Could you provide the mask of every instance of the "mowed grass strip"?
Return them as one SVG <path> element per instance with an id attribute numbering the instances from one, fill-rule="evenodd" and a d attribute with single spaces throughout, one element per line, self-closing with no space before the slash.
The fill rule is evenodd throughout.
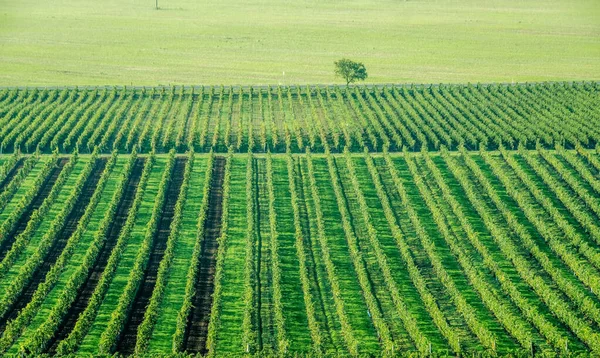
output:
<path id="1" fill-rule="evenodd" d="M 306 263 L 310 285 L 310 291 L 315 303 L 315 317 L 320 333 L 323 337 L 322 350 L 327 353 L 345 352 L 341 335 L 340 321 L 335 309 L 334 299 L 324 265 L 323 254 L 318 240 L 319 234 L 317 220 L 315 220 L 315 203 L 312 197 L 309 174 L 305 166 L 305 160 L 301 157 L 295 157 L 294 161 L 296 181 L 296 190 L 299 196 L 298 204 L 299 208 L 300 223 L 303 235 L 303 243 L 302 248 L 307 259 Z"/>
<path id="2" fill-rule="evenodd" d="M 446 289 L 435 272 L 429 258 L 418 237 L 417 229 L 410 217 L 408 206 L 413 202 L 418 202 L 422 200 L 418 192 L 408 185 L 412 178 L 405 164 L 401 167 L 396 167 L 398 162 L 390 160 L 391 169 L 383 158 L 376 158 L 375 162 L 387 193 L 390 200 L 390 204 L 415 262 L 426 284 L 429 291 L 435 298 L 436 303 L 452 331 L 452 335 L 459 341 L 461 348 L 467 343 L 474 344 L 475 338 L 468 328 L 467 324 L 460 314 Z M 405 202 L 401 197 L 396 186 L 395 180 L 399 180 L 406 188 L 406 195 L 410 202 Z M 431 231 L 435 234 L 435 224 L 428 222 L 423 222 L 423 229 L 427 233 Z M 430 215 L 420 207 L 413 207 L 418 217 Z M 397 169 L 396 175 L 392 176 L 392 167 Z M 450 342 L 451 346 L 456 342 Z"/>
<path id="3" fill-rule="evenodd" d="M 291 197 L 286 159 L 278 157 L 272 159 L 273 176 L 274 206 L 276 211 L 280 267 L 282 272 L 281 283 L 283 313 L 285 321 L 286 332 L 289 343 L 290 352 L 307 353 L 311 350 L 311 340 L 300 278 L 298 259 L 295 246 L 295 234 L 293 209 L 291 205 Z"/>
<path id="4" fill-rule="evenodd" d="M 246 236 L 247 232 L 246 209 L 246 171 L 247 157 L 243 156 L 232 156 L 228 223 L 227 230 L 224 234 L 226 238 L 225 257 L 223 264 L 223 275 L 220 283 L 222 288 L 221 298 L 219 303 L 219 323 L 216 334 L 216 345 L 215 352 L 223 354 L 240 354 L 246 351 L 242 344 L 243 332 L 244 309 L 245 305 L 244 296 L 244 270 L 246 258 Z"/>
<path id="5" fill-rule="evenodd" d="M 391 339 L 394 343 L 394 349 L 401 350 L 414 350 L 415 348 L 399 316 L 393 301 L 391 294 L 383 276 L 381 264 L 378 260 L 375 247 L 370 243 L 369 238 L 370 233 L 367 225 L 373 225 L 371 218 L 366 222 L 359 202 L 358 195 L 365 195 L 354 190 L 351 177 L 352 173 L 350 168 L 346 163 L 346 159 L 341 157 L 337 157 L 335 163 L 340 183 L 345 199 L 345 204 L 348 209 L 348 215 L 352 223 L 352 230 L 356 238 L 358 249 L 361 251 L 367 274 L 371 283 L 371 288 L 379 306 L 384 321 L 389 328 Z M 378 233 L 377 241 L 381 240 Z"/>
<path id="6" fill-rule="evenodd" d="M 455 256 L 459 256 L 459 261 L 465 276 L 484 305 L 493 317 L 496 324 L 487 324 L 494 337 L 494 350 L 501 352 L 509 352 L 520 347 L 513 337 L 516 332 L 507 330 L 503 320 L 508 319 L 502 313 L 499 307 L 506 307 L 506 298 L 497 288 L 498 282 L 494 273 L 488 274 L 488 269 L 483 265 L 484 257 L 472 244 L 467 236 L 457 217 L 452 211 L 447 200 L 442 200 L 440 189 L 436 185 L 432 173 L 425 168 L 424 158 L 427 154 L 412 159 L 414 174 L 427 179 L 423 180 L 422 192 L 433 199 L 431 205 L 436 205 L 446 224 L 448 232 L 446 242 Z M 482 218 L 478 218 L 479 223 Z"/>
<path id="7" fill-rule="evenodd" d="M 314 158 L 314 172 L 323 213 L 325 232 L 336 274 L 340 287 L 347 314 L 358 345 L 359 351 L 364 354 L 379 352 L 380 348 L 374 326 L 360 289 L 355 270 L 349 257 L 349 248 L 342 230 L 341 218 L 330 178 L 326 160 L 322 158 Z"/>
<path id="8" fill-rule="evenodd" d="M 386 257 L 386 261 L 390 268 L 399 291 L 410 312 L 417 320 L 420 329 L 432 344 L 432 350 L 442 350 L 448 347 L 443 336 L 440 333 L 426 310 L 416 289 L 412 283 L 403 261 L 398 252 L 397 244 L 392 236 L 379 199 L 366 163 L 362 158 L 354 158 L 353 163 L 361 190 L 364 196 L 369 209 L 368 211 L 372 224 L 376 231 L 379 244 Z M 337 161 L 340 165 L 340 174 L 345 173 L 344 166 L 341 161 Z M 398 349 L 412 349 L 412 343 L 409 342 L 407 347 L 398 346 Z M 367 250 L 371 250 L 369 246 L 365 245 Z M 345 180 L 341 181 L 345 184 Z"/>
<path id="9" fill-rule="evenodd" d="M 500 334 L 505 335 L 507 334 L 497 320 L 482 302 L 477 292 L 471 284 L 459 260 L 454 254 L 451 242 L 457 239 L 448 228 L 442 228 L 441 222 L 436 221 L 444 219 L 436 216 L 432 202 L 426 204 L 425 195 L 429 195 L 425 185 L 419 185 L 416 180 L 423 180 L 414 169 L 414 158 L 402 158 L 396 161 L 398 172 L 408 171 L 411 176 L 411 180 L 405 184 L 406 190 L 414 193 L 409 203 L 417 212 L 422 225 L 428 229 L 427 235 L 418 235 L 435 269 L 436 273 L 448 291 L 452 292 L 451 296 L 458 309 L 458 313 L 466 320 L 468 329 L 476 336 L 476 340 L 463 342 L 465 349 L 470 350 L 493 349 L 496 343 L 495 335 Z M 435 262 L 441 260 L 442 266 L 438 269 Z"/>
<path id="10" fill-rule="evenodd" d="M 507 218 L 507 223 L 493 223 L 511 215 L 505 209 L 509 201 L 504 202 L 498 199 L 499 195 L 490 186 L 487 180 L 481 180 L 481 171 L 476 169 L 473 176 L 461 174 L 454 176 L 461 181 L 461 186 L 470 188 L 458 196 L 466 194 L 465 198 L 475 204 L 485 221 L 485 228 L 492 230 L 494 242 L 487 244 L 490 252 L 498 252 L 493 259 L 494 264 L 503 267 L 503 272 L 495 275 L 503 288 L 507 287 L 506 283 L 519 288 L 519 294 L 522 298 L 516 300 L 514 290 L 510 295 L 521 310 L 522 316 L 536 326 L 540 332 L 546 337 L 548 342 L 552 344 L 551 332 L 559 332 L 555 334 L 562 339 L 568 334 L 558 330 L 564 330 L 563 326 L 555 326 L 556 319 L 572 323 L 578 321 L 575 308 L 572 313 L 565 315 L 564 308 L 571 305 L 570 299 L 563 300 L 562 295 L 555 289 L 560 289 L 575 301 L 580 303 L 586 292 L 581 290 L 571 281 L 554 264 L 533 242 L 522 223 Z M 479 189 L 483 186 L 489 196 L 499 209 L 498 215 L 490 215 L 483 204 L 485 199 L 479 198 Z M 458 173 L 456 162 L 447 155 L 446 162 L 454 172 Z M 537 337 L 534 333 L 532 338 L 537 350 L 546 350 Z M 473 181 L 472 177 L 479 177 L 482 186 L 477 186 L 478 190 L 474 190 L 469 181 Z M 510 238 L 512 229 L 519 235 L 518 239 L 513 243 Z M 473 163 L 468 154 L 462 157 L 469 163 Z M 560 343 L 558 349 L 563 349 L 564 345 Z M 506 260 L 503 256 L 511 260 L 505 264 Z M 490 266 L 488 258 L 486 265 Z M 540 324 L 543 320 L 548 323 Z M 451 178 L 448 183 L 452 182 Z"/>
<path id="11" fill-rule="evenodd" d="M 127 283 L 130 271 L 137 255 L 137 252 L 145 236 L 147 225 L 151 216 L 160 181 L 167 162 L 167 156 L 157 157 L 151 170 L 147 185 L 143 194 L 142 200 L 134 226 L 130 234 L 120 260 L 113 279 L 108 289 L 94 321 L 87 335 L 83 340 L 78 351 L 83 354 L 93 354 L 98 351 L 98 347 L 100 338 L 110 319 L 113 311 L 117 305 L 120 296 Z"/>
<path id="12" fill-rule="evenodd" d="M 66 288 L 66 283 L 78 268 L 82 261 L 99 228 L 99 226 L 112 199 L 115 190 L 122 177 L 122 173 L 125 165 L 128 159 L 124 157 L 120 157 L 117 161 L 110 175 L 97 206 L 84 233 L 75 248 L 57 282 L 47 295 L 34 318 L 8 352 L 9 354 L 16 353 L 20 344 L 26 341 L 36 330 L 41 325 L 46 321 L 48 315 L 52 310 L 55 304 Z"/>
<path id="13" fill-rule="evenodd" d="M 507 203 L 509 210 L 525 228 L 525 232 L 531 236 L 541 251 L 545 253 L 556 267 L 562 268 L 568 272 L 570 268 L 563 260 L 565 259 L 555 251 L 558 247 L 556 242 L 552 241 L 548 242 L 545 234 L 548 233 L 547 229 L 543 229 L 539 222 L 532 222 L 531 210 L 534 210 L 536 214 L 544 209 L 530 202 L 531 198 L 525 187 L 521 188 L 522 198 L 530 204 L 525 208 L 519 204 L 503 184 L 502 180 L 495 175 L 490 164 L 499 160 L 495 155 L 493 159 L 485 159 L 480 156 L 473 156 L 472 159 L 476 164 L 484 175 L 485 180 L 489 182 L 495 193 Z M 547 318 L 556 327 L 565 332 L 563 339 L 568 341 L 568 345 L 571 350 L 580 350 L 586 348 L 554 315 L 549 314 Z M 543 307 L 543 303 L 532 297 L 532 302 L 537 305 L 541 313 L 551 313 L 549 309 Z M 505 174 L 513 177 L 514 174 L 507 168 Z M 516 185 L 518 182 L 515 177 L 511 182 Z M 547 281 L 551 285 L 556 285 L 551 281 Z M 550 219 L 548 221 L 545 225 L 550 225 Z"/>
<path id="14" fill-rule="evenodd" d="M 25 194 L 32 188 L 39 174 L 42 170 L 46 164 L 52 158 L 46 157 L 36 163 L 26 177 L 19 186 L 11 198 L 7 203 L 0 211 L 0 222 L 4 222 L 13 212 L 16 208 L 18 204 L 22 199 Z"/>
<path id="15" fill-rule="evenodd" d="M 4 297 L 6 290 L 13 282 L 19 273 L 20 268 L 26 263 L 28 259 L 37 249 L 38 245 L 56 217 L 63 209 L 65 203 L 68 199 L 76 185 L 80 175 L 86 165 L 87 159 L 80 159 L 74 164 L 73 169 L 69 175 L 54 201 L 47 212 L 43 217 L 37 227 L 31 235 L 29 240 L 26 245 L 17 256 L 10 267 L 2 276 L 0 283 L 0 297 Z"/>
<path id="16" fill-rule="evenodd" d="M 183 208 L 182 223 L 175 246 L 173 260 L 169 272 L 161 303 L 159 307 L 159 312 L 149 345 L 148 354 L 171 352 L 172 348 L 172 339 L 176 330 L 177 316 L 185 297 L 186 279 L 189 266 L 198 264 L 191 261 L 192 253 L 198 236 L 197 229 L 199 215 L 202 206 L 207 157 L 197 155 L 194 160 L 185 204 Z"/>
<path id="17" fill-rule="evenodd" d="M 516 288 L 524 302 L 535 309 L 537 315 L 542 315 L 544 320 L 548 318 L 542 302 L 522 278 L 507 254 L 510 244 L 515 244 L 519 241 L 508 241 L 511 235 L 506 223 L 500 223 L 501 215 L 492 207 L 483 204 L 486 199 L 483 193 L 476 191 L 471 194 L 477 204 L 482 203 L 477 212 L 461 184 L 468 185 L 473 185 L 475 178 L 467 176 L 459 178 L 452 173 L 448 163 L 456 163 L 445 161 L 440 157 L 430 157 L 431 165 L 439 174 L 439 178 L 448 189 L 448 193 L 456 200 L 457 206 L 456 210 L 460 212 L 473 230 L 477 239 L 485 249 L 494 262 L 501 270 L 501 276 L 508 281 Z M 523 326 L 528 328 L 527 334 L 531 336 L 532 343 L 536 346 L 536 349 L 544 351 L 551 350 L 545 339 L 534 326 Z M 522 302 L 512 301 L 505 290 L 504 295 L 499 296 L 513 314 L 520 315 L 525 318 L 519 309 L 526 309 Z M 474 264 L 483 265 L 483 259 L 465 240 L 459 242 L 471 250 Z M 487 281 L 494 289 L 496 296 L 501 286 L 494 277 L 489 277 Z M 502 237 L 494 237 L 490 230 L 500 230 Z M 531 271 L 535 267 L 535 275 L 542 275 L 537 266 L 528 266 Z M 519 253 L 526 253 L 525 249 L 518 247 Z M 486 272 L 487 268 L 481 267 L 479 272 Z M 500 351 L 507 348 L 499 345 Z M 468 186 L 468 188 L 479 188 L 476 186 Z M 440 196 L 439 201 L 446 200 Z M 530 260 L 528 264 L 534 264 Z M 486 220 L 482 219 L 485 214 Z M 437 187 L 442 185 L 438 183 Z"/>

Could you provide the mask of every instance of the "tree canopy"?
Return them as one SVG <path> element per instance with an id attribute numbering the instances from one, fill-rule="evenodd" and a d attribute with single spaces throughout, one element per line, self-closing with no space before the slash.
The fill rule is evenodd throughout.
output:
<path id="1" fill-rule="evenodd" d="M 363 63 L 357 62 L 344 58 L 338 61 L 334 62 L 335 68 L 335 74 L 345 80 L 347 85 L 356 81 L 361 80 L 365 80 L 368 76 L 366 69 Z"/>

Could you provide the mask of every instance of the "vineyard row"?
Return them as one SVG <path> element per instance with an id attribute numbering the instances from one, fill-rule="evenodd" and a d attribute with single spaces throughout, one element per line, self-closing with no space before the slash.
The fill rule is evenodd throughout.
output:
<path id="1" fill-rule="evenodd" d="M 5 89 L 0 91 L 0 152 L 9 153 L 17 151 L 32 153 L 38 149 L 44 153 L 70 153 L 77 148 L 83 153 L 91 153 L 97 146 L 100 153 L 131 153 L 134 149 L 139 153 L 166 153 L 173 149 L 180 153 L 192 150 L 198 153 L 218 152 L 227 153 L 231 147 L 234 152 L 302 153 L 306 151 L 340 153 L 346 148 L 352 152 L 361 152 L 365 146 L 371 152 L 407 150 L 411 151 L 467 148 L 469 150 L 506 148 L 515 149 L 520 145 L 532 150 L 538 145 L 549 149 L 558 144 L 570 149 L 580 145 L 590 150 L 600 143 L 600 101 L 598 83 L 540 83 L 512 85 L 470 85 L 351 87 L 292 87 L 242 88 L 224 87 L 128 89 Z"/>
<path id="2" fill-rule="evenodd" d="M 164 155 L 117 154 L 29 155 L 0 155 L 0 354 L 161 354 L 181 352 L 221 355 L 250 353 L 281 354 L 390 354 L 405 352 L 452 354 L 471 353 L 600 353 L 600 153 L 585 148 L 546 150 L 541 142 L 531 151 L 523 143 L 515 151 L 470 151 L 463 147 L 451 152 L 442 144 L 438 151 L 370 153 L 366 146 L 362 152 L 288 154 L 176 154 L 175 149 Z"/>

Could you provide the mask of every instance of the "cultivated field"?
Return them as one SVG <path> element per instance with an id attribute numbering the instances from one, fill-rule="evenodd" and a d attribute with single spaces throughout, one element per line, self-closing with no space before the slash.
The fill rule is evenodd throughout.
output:
<path id="1" fill-rule="evenodd" d="M 291 1 L 269 0 L 159 0 L 160 11 L 154 10 L 155 0 L 58 0 L 48 1 L 26 0 L 2 0 L 0 4 L 0 85 L 97 85 L 242 84 L 299 84 L 334 83 L 333 62 L 345 56 L 365 62 L 371 83 L 449 83 L 569 80 L 600 80 L 600 3 L 596 0 L 440 0 L 431 1 L 373 0 L 313 0 Z"/>
<path id="2" fill-rule="evenodd" d="M 8 89 L 0 92 L 0 142 L 6 154 L 0 156 L 0 354 L 168 354 L 182 352 L 223 356 L 250 353 L 287 355 L 498 354 L 600 354 L 600 122 L 598 84 L 590 82 L 523 85 L 449 86 L 224 88 L 220 87 L 125 89 Z"/>
<path id="3" fill-rule="evenodd" d="M 229 148 L 235 152 L 305 152 L 341 152 L 346 148 L 353 152 L 380 151 L 384 148 L 393 151 L 449 148 L 455 150 L 462 145 L 470 150 L 507 148 L 516 149 L 519 144 L 527 148 L 563 146 L 594 148 L 600 141 L 600 90 L 597 82 L 551 83 L 524 85 L 476 85 L 341 87 L 218 87 L 125 89 L 107 88 L 79 89 L 6 89 L 0 92 L 0 151 L 45 152 L 70 153 L 78 148 L 81 153 L 91 153 L 97 146 L 99 152 L 109 153 L 113 151 L 147 153 L 151 151 L 166 153 L 173 149 L 180 153 L 188 151 L 227 153 Z"/>
<path id="4" fill-rule="evenodd" d="M 313 354 L 471 353 L 600 353 L 600 153 L 587 150 L 538 150 L 459 152 L 306 154 L 148 155 L 1 156 L 0 199 L 0 352 L 70 354 L 199 352 L 219 355 L 248 353 Z"/>
<path id="5" fill-rule="evenodd" d="M 600 357 L 600 13 L 599 0 L 201 0 L 18 0 L 0 0 L 0 356 L 6 357 L 374 357 Z M 369 74 L 364 83 L 333 77 L 354 61 Z"/>

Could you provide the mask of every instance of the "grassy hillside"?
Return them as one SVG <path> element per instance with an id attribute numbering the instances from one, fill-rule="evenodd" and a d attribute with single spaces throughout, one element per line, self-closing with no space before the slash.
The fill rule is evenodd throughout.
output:
<path id="1" fill-rule="evenodd" d="M 306 1 L 160 0 L 160 11 L 154 10 L 154 0 L 102 1 L 80 0 L 58 0 L 50 2 L 2 0 L 0 8 L 0 85 L 165 84 L 277 84 L 334 83 L 333 61 L 345 56 L 365 62 L 370 74 L 369 82 L 464 82 L 564 80 L 598 80 L 600 71 L 599 21 L 600 3 L 594 0 L 549 0 L 373 1 Z"/>

